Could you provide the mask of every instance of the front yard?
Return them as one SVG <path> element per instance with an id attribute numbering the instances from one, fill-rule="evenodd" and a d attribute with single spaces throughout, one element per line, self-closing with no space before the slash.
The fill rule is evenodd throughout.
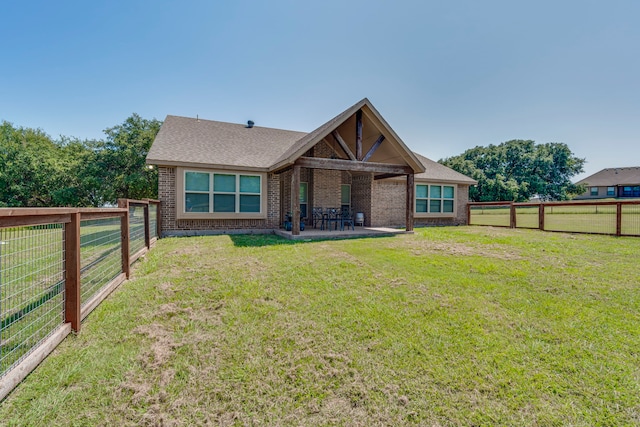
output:
<path id="1" fill-rule="evenodd" d="M 134 266 L 134 276 L 88 317 L 79 335 L 70 337 L 0 405 L 0 425 L 352 425 L 627 425 L 640 424 L 640 300 L 637 239 L 477 227 L 421 228 L 413 235 L 352 240 L 291 243 L 274 236 L 222 236 L 160 240 L 146 257 Z"/>

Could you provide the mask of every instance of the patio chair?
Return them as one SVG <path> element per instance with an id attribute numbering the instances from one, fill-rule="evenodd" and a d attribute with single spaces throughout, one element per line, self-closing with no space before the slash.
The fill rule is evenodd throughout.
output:
<path id="1" fill-rule="evenodd" d="M 312 210 L 312 225 L 315 230 L 317 224 L 320 223 L 320 229 L 324 231 L 325 221 L 325 216 L 322 207 L 313 207 Z"/>
<path id="2" fill-rule="evenodd" d="M 354 222 L 353 212 L 352 210 L 348 208 L 344 208 L 341 212 L 341 223 L 340 221 L 341 228 L 340 226 L 341 231 L 344 231 L 345 224 L 346 225 L 348 230 L 349 225 L 353 231 L 354 229 L 355 231 L 354 224 L 355 220 Z"/>
<path id="3" fill-rule="evenodd" d="M 336 208 L 327 208 L 326 213 L 325 212 L 326 218 L 327 227 L 331 232 L 332 224 L 333 224 L 335 230 L 337 230 L 338 226 L 341 222 L 341 213 L 340 209 Z"/>

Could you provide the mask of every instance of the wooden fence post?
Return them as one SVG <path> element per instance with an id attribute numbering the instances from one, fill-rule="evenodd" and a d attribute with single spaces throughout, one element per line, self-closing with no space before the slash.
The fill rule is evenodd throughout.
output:
<path id="1" fill-rule="evenodd" d="M 126 278 L 129 279 L 130 277 L 130 249 L 129 244 L 130 240 L 129 229 L 129 204 L 127 199 L 118 199 L 118 207 L 122 208 L 126 208 L 126 212 L 121 218 L 121 249 L 122 271 L 126 274 Z"/>
<path id="2" fill-rule="evenodd" d="M 80 281 L 81 277 L 80 242 L 80 212 L 71 213 L 71 222 L 65 224 L 64 230 L 65 246 L 65 322 L 70 323 L 72 330 L 79 332 L 81 327 L 81 296 Z"/>
<path id="3" fill-rule="evenodd" d="M 513 202 L 511 202 L 510 207 L 510 228 L 516 228 L 516 207 Z"/>
<path id="4" fill-rule="evenodd" d="M 148 250 L 149 248 L 150 250 L 150 224 L 149 209 L 149 205 L 148 203 L 143 207 L 144 219 L 144 232 L 145 244 Z"/>
<path id="5" fill-rule="evenodd" d="M 162 210 L 161 206 L 162 204 L 159 200 L 156 204 L 156 231 L 157 239 L 161 239 L 162 227 Z"/>
<path id="6" fill-rule="evenodd" d="M 616 202 L 616 235 L 621 237 L 622 233 L 622 203 L 618 202 L 617 204 Z"/>
<path id="7" fill-rule="evenodd" d="M 544 219 L 545 207 L 543 203 L 540 203 L 539 208 L 539 229 L 543 231 L 544 231 Z"/>

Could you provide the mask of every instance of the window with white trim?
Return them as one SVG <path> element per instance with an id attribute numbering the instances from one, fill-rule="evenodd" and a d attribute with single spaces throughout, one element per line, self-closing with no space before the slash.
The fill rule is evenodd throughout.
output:
<path id="1" fill-rule="evenodd" d="M 184 212 L 192 213 L 261 213 L 261 192 L 262 184 L 260 175 L 191 171 L 185 170 L 184 175 Z"/>
<path id="2" fill-rule="evenodd" d="M 347 184 L 342 184 L 341 187 L 341 210 L 349 210 L 351 207 L 351 185 Z"/>
<path id="3" fill-rule="evenodd" d="M 450 214 L 454 213 L 455 204 L 455 186 L 443 185 L 421 184 L 416 184 L 415 193 L 415 213 L 437 213 Z"/>
<path id="4" fill-rule="evenodd" d="M 306 182 L 301 182 L 300 185 L 299 197 L 301 217 L 305 218 L 307 217 L 308 199 L 308 183 Z"/>

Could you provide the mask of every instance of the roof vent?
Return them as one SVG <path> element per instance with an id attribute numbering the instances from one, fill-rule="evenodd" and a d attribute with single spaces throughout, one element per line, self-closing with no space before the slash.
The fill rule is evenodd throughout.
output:
<path id="1" fill-rule="evenodd" d="M 251 120 L 247 121 L 246 129 L 247 128 L 253 128 L 254 124 L 254 121 Z"/>

